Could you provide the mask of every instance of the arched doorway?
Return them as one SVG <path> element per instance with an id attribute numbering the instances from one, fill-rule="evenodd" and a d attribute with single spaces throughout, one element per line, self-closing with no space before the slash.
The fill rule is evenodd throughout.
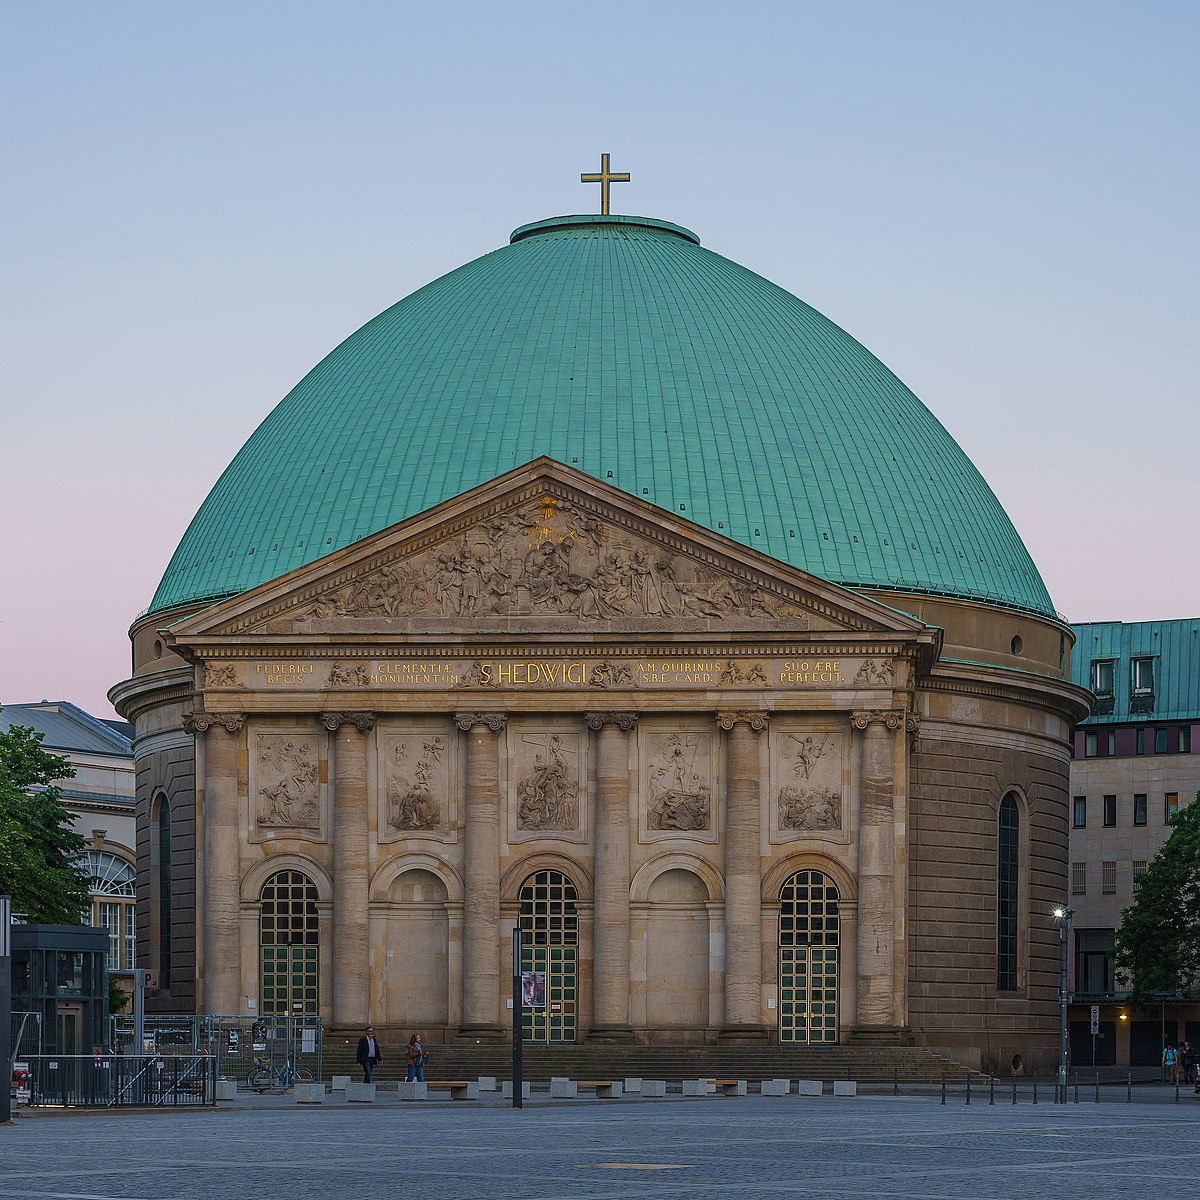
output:
<path id="1" fill-rule="evenodd" d="M 530 1040 L 545 1042 L 572 1042 L 576 1039 L 578 988 L 577 978 L 578 924 L 576 908 L 576 888 L 569 878 L 555 870 L 542 870 L 528 877 L 520 890 L 520 920 L 523 971 L 543 971 L 546 976 L 546 1008 L 524 1010 L 524 1036 Z"/>
<path id="2" fill-rule="evenodd" d="M 295 1016 L 316 1015 L 319 1011 L 318 889 L 307 876 L 296 870 L 282 870 L 273 875 L 265 882 L 260 893 L 259 945 L 260 949 L 260 986 L 259 1011 L 264 1016 Z"/>
<path id="3" fill-rule="evenodd" d="M 804 870 L 791 875 L 781 888 L 778 938 L 779 958 L 779 1034 L 781 1042 L 816 1044 L 836 1044 L 838 1040 L 838 971 L 839 937 L 838 890 L 832 880 L 818 871 Z"/>

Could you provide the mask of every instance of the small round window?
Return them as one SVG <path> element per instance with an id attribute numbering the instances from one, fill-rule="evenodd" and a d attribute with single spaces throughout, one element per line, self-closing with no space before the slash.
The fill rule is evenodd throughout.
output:
<path id="1" fill-rule="evenodd" d="M 153 644 L 153 655 L 156 660 L 161 659 L 163 651 L 163 645 L 161 640 L 156 639 Z"/>
<path id="2" fill-rule="evenodd" d="M 1014 656 L 1021 656 L 1023 652 L 1023 639 L 1018 635 L 1014 635 L 1010 642 L 1011 651 Z"/>

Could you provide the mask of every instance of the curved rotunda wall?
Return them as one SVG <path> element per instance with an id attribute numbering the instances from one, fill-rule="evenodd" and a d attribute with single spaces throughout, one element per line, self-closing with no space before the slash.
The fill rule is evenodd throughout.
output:
<path id="1" fill-rule="evenodd" d="M 628 217 L 559 218 L 517 230 L 513 243 L 435 280 L 379 315 L 333 351 L 268 416 L 222 475 L 179 544 L 150 607 L 152 613 L 235 594 L 341 548 L 544 454 L 779 560 L 846 586 L 962 598 L 1050 617 L 1054 612 L 1037 570 L 994 495 L 953 439 L 907 387 L 854 339 L 792 294 L 699 245 L 694 235 L 664 222 Z"/>

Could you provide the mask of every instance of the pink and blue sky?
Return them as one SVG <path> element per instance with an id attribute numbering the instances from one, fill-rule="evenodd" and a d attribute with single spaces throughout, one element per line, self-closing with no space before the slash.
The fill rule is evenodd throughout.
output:
<path id="1" fill-rule="evenodd" d="M 332 346 L 389 304 L 460 263 L 502 245 L 517 224 L 598 206 L 578 179 L 606 149 L 634 181 L 614 190 L 614 210 L 665 218 L 696 230 L 703 243 L 798 294 L 861 340 L 922 398 L 979 466 L 1024 537 L 1060 612 L 1071 620 L 1175 618 L 1198 614 L 1196 384 L 1200 5 L 1188 2 L 856 0 L 839 3 L 382 3 L 9 3 L 1 3 L 6 184 L 0 191 L 0 401 L 5 468 L 4 585 L 0 590 L 0 704 L 66 698 L 108 717 L 107 688 L 129 673 L 128 625 L 148 603 L 176 543 L 212 483 L 259 421 Z"/>

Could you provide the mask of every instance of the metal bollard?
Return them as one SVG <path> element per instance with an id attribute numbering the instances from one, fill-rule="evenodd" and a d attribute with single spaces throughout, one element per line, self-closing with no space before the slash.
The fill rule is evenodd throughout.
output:
<path id="1" fill-rule="evenodd" d="M 941 1098 L 940 1102 L 943 1107 L 946 1103 L 946 1076 L 945 1072 L 941 1072 Z"/>
<path id="2" fill-rule="evenodd" d="M 1132 1072 L 1127 1072 L 1127 1103 L 1132 1103 Z"/>
<path id="3" fill-rule="evenodd" d="M 1180 1090 L 1178 1076 L 1176 1074 L 1175 1085 L 1175 1092 L 1174 1101 L 1177 1105 L 1180 1101 Z"/>
<path id="4" fill-rule="evenodd" d="M 1079 1077 L 1077 1072 L 1074 1078 L 1074 1103 L 1078 1105 L 1080 1101 L 1079 1082 Z"/>
<path id="5" fill-rule="evenodd" d="M 992 1106 L 995 1104 L 995 1077 L 993 1073 L 989 1077 L 989 1105 Z"/>
<path id="6" fill-rule="evenodd" d="M 1097 1071 L 1095 1075 L 1095 1095 L 1094 1102 L 1098 1104 L 1100 1101 L 1100 1083 L 1099 1072 Z"/>
<path id="7" fill-rule="evenodd" d="M 966 1095 L 965 1102 L 968 1107 L 971 1103 L 971 1077 L 968 1073 L 966 1077 Z"/>
<path id="8" fill-rule="evenodd" d="M 853 1080 L 853 1070 L 852 1066 L 847 1066 L 847 1081 Z"/>
<path id="9" fill-rule="evenodd" d="M 1017 1103 L 1017 1079 L 1015 1073 L 1012 1077 L 1012 1099 L 1011 1103 L 1015 1106 Z"/>
<path id="10" fill-rule="evenodd" d="M 1038 1077 L 1036 1073 L 1033 1076 L 1033 1097 L 1032 1101 L 1035 1106 L 1038 1102 Z"/>
<path id="11" fill-rule="evenodd" d="M 899 1095 L 900 1091 L 898 1073 L 898 1068 L 894 1068 L 894 1095 Z"/>

